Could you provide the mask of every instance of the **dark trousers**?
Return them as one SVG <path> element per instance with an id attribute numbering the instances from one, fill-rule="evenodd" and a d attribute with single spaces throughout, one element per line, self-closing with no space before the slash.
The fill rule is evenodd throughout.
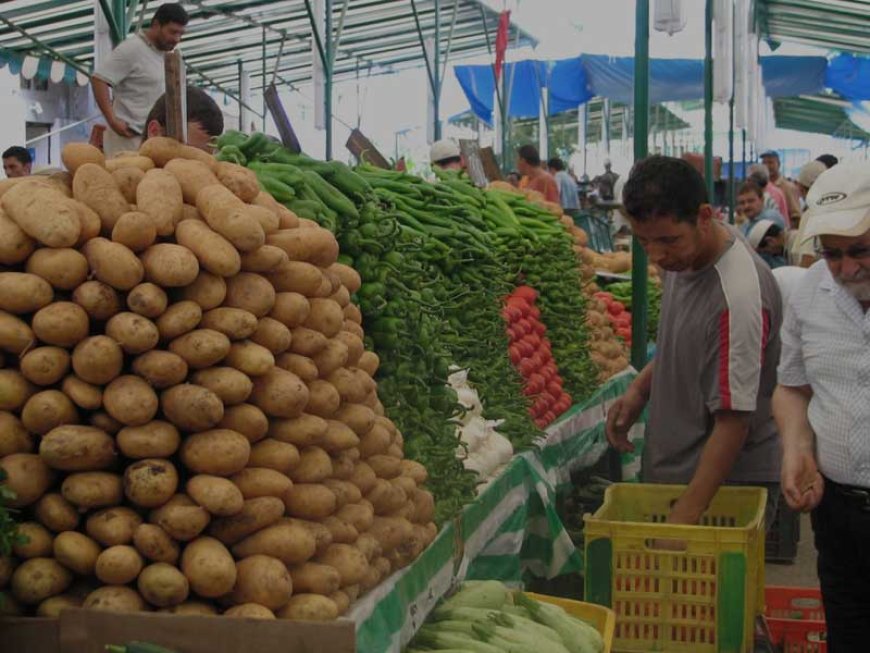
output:
<path id="1" fill-rule="evenodd" d="M 848 489 L 825 479 L 826 484 L 822 501 L 811 515 L 818 558 L 818 568 L 827 624 L 828 653 L 865 653 L 870 650 L 870 497 L 849 496 Z"/>

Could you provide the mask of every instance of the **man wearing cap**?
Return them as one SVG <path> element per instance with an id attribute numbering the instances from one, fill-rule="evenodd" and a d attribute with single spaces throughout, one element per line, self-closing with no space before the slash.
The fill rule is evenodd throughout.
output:
<path id="1" fill-rule="evenodd" d="M 813 264 L 817 259 L 815 255 L 815 244 L 814 239 L 804 239 L 803 235 L 805 227 L 806 211 L 802 216 L 797 230 L 792 232 L 793 236 L 789 245 L 790 258 L 792 263 L 807 268 Z M 795 184 L 804 203 L 808 193 L 818 176 L 828 169 L 823 161 L 817 159 L 804 165 L 799 172 Z"/>
<path id="2" fill-rule="evenodd" d="M 826 615 L 828 652 L 835 653 L 866 651 L 870 640 L 870 405 L 870 163 L 836 165 L 819 176 L 807 196 L 808 209 L 804 238 L 819 237 L 821 260 L 810 267 L 787 306 L 782 333 L 783 342 L 778 386 L 774 396 L 774 412 L 783 440 L 782 489 L 791 508 L 812 512 L 820 582 Z"/>
<path id="3" fill-rule="evenodd" d="M 767 168 L 769 173 L 770 182 L 782 191 L 786 199 L 788 211 L 788 218 L 791 222 L 785 226 L 796 226 L 799 222 L 801 214 L 798 192 L 794 185 L 786 179 L 780 173 L 780 162 L 779 155 L 774 149 L 763 153 L 760 158 L 762 162 Z"/>
<path id="4" fill-rule="evenodd" d="M 464 169 L 463 160 L 459 146 L 453 139 L 444 139 L 434 142 L 430 149 L 430 163 L 435 166 L 443 170 L 454 170 L 459 171 Z"/>
<path id="5" fill-rule="evenodd" d="M 781 226 L 768 219 L 763 219 L 754 223 L 747 235 L 747 239 L 752 247 L 771 269 L 774 269 L 788 265 L 785 256 L 785 233 Z"/>
<path id="6" fill-rule="evenodd" d="M 742 225 L 743 234 L 747 235 L 754 225 L 762 220 L 769 220 L 785 229 L 786 225 L 784 220 L 778 211 L 764 206 L 764 193 L 755 182 L 747 181 L 740 186 L 737 193 L 738 211 L 745 219 Z"/>

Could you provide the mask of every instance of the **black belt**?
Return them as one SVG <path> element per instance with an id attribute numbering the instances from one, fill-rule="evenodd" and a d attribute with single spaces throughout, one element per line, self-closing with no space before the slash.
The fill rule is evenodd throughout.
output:
<path id="1" fill-rule="evenodd" d="M 825 477 L 825 491 L 830 491 L 835 495 L 845 500 L 851 506 L 865 512 L 870 512 L 870 488 L 840 484 Z"/>

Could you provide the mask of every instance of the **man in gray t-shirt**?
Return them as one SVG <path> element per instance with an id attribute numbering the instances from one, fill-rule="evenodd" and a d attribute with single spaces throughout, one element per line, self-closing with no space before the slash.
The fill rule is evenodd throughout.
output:
<path id="1" fill-rule="evenodd" d="M 110 128 L 104 133 L 104 152 L 110 157 L 124 150 L 138 150 L 145 128 L 145 120 L 154 103 L 165 93 L 164 53 L 173 50 L 178 44 L 183 36 L 188 19 L 187 13 L 179 3 L 169 3 L 160 6 L 155 13 L 150 26 L 147 30 L 132 35 L 114 49 L 110 55 L 97 68 L 91 80 L 95 100 Z M 110 100 L 109 86 L 112 91 Z"/>
<path id="2" fill-rule="evenodd" d="M 671 523 L 696 523 L 723 482 L 769 484 L 778 482 L 781 450 L 770 407 L 780 349 L 781 299 L 773 274 L 734 228 L 717 220 L 707 198 L 703 177 L 688 163 L 674 158 L 653 156 L 636 164 L 623 190 L 623 202 L 635 235 L 653 263 L 666 270 L 656 355 L 609 411 L 606 431 L 612 446 L 624 451 L 632 448 L 626 433 L 649 401 L 649 416 L 641 476 L 648 482 L 688 484 L 687 490 L 671 509 Z"/>

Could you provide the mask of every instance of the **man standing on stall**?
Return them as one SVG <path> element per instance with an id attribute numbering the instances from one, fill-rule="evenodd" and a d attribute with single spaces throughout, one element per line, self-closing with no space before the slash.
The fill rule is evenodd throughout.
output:
<path id="1" fill-rule="evenodd" d="M 522 175 L 520 187 L 541 193 L 547 201 L 559 204 L 560 198 L 558 186 L 552 175 L 543 168 L 540 156 L 536 147 L 527 144 L 519 148 L 518 152 L 517 167 L 518 172 Z"/>
<path id="2" fill-rule="evenodd" d="M 787 503 L 795 510 L 811 511 L 818 559 L 818 570 L 827 623 L 827 644 L 829 653 L 849 653 L 867 650 L 870 639 L 870 557 L 866 554 L 870 540 L 870 340 L 870 166 L 866 163 L 840 164 L 821 174 L 809 190 L 804 239 L 819 238 L 821 259 L 809 268 L 791 297 L 785 313 L 779 381 L 772 406 L 783 440 L 782 487 Z"/>
<path id="3" fill-rule="evenodd" d="M 768 486 L 768 516 L 776 507 L 781 451 L 770 407 L 780 346 L 781 298 L 772 272 L 733 227 L 717 220 L 707 198 L 704 179 L 687 161 L 654 155 L 635 164 L 623 192 L 623 204 L 634 233 L 652 263 L 665 270 L 656 355 L 609 410 L 605 429 L 610 444 L 621 451 L 634 450 L 627 433 L 649 402 L 649 413 L 641 474 L 646 482 L 686 484 L 688 488 L 670 510 L 670 523 L 696 524 L 722 483 L 748 483 Z"/>
<path id="4" fill-rule="evenodd" d="M 180 42 L 189 19 L 188 14 L 179 3 L 162 4 L 154 14 L 149 28 L 131 36 L 113 50 L 106 60 L 99 65 L 91 79 L 95 100 L 108 124 L 104 137 L 104 152 L 108 158 L 124 150 L 137 150 L 145 129 L 145 121 L 149 111 L 165 90 L 164 54 L 174 49 Z"/>

